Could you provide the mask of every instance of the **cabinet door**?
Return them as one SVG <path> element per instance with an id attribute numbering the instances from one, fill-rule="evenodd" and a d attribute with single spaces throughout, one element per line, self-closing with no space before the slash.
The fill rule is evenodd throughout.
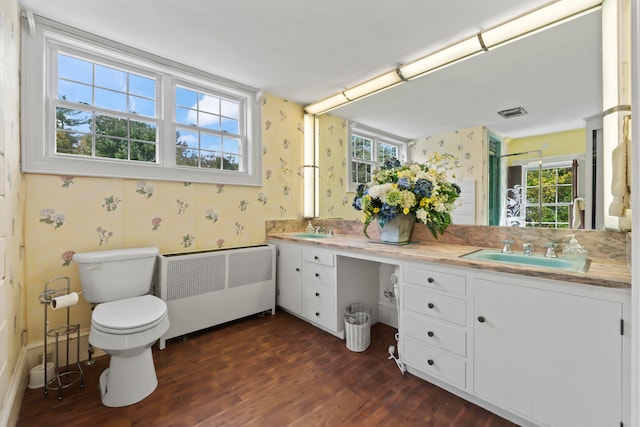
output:
<path id="1" fill-rule="evenodd" d="M 298 314 L 302 314 L 302 256 L 301 247 L 297 245 L 284 244 L 278 243 L 277 272 L 277 304 L 282 307 L 290 311 Z"/>
<path id="2" fill-rule="evenodd" d="M 478 396 L 543 425 L 558 426 L 618 426 L 622 420 L 622 337 L 620 333 L 622 303 L 477 279 L 474 284 L 474 391 Z"/>

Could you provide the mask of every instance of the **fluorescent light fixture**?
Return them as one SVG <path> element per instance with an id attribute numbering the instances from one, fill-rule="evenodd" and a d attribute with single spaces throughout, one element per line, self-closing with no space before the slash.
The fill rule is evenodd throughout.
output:
<path id="1" fill-rule="evenodd" d="M 450 64 L 474 54 L 481 52 L 483 49 L 477 36 L 473 36 L 465 40 L 449 46 L 415 61 L 404 65 L 399 68 L 399 72 L 403 78 L 410 79 L 418 77 L 426 73 Z"/>
<path id="2" fill-rule="evenodd" d="M 303 155 L 304 159 L 303 170 L 303 216 L 309 218 L 317 216 L 315 199 L 316 189 L 315 168 L 316 170 L 316 143 L 315 120 L 314 116 L 307 113 L 304 117 L 304 148 Z"/>
<path id="3" fill-rule="evenodd" d="M 387 73 L 367 81 L 344 91 L 343 94 L 350 100 L 355 100 L 362 97 L 367 96 L 380 91 L 391 87 L 401 82 L 402 80 L 396 70 L 394 70 Z"/>
<path id="4" fill-rule="evenodd" d="M 595 10 L 601 7 L 603 0 L 556 0 L 546 5 L 480 33 L 456 43 L 416 60 L 400 66 L 398 69 L 391 71 L 347 89 L 330 97 L 305 107 L 307 113 L 315 115 L 323 113 L 353 101 L 394 86 L 408 80 L 422 76 L 428 73 L 470 57 L 488 49 L 538 31 L 542 29 Z"/>
<path id="5" fill-rule="evenodd" d="M 602 0 L 560 0 L 534 10 L 483 32 L 480 34 L 485 45 L 489 48 L 515 39 L 526 34 L 539 30 L 545 27 L 575 16 L 601 5 Z"/>
<path id="6" fill-rule="evenodd" d="M 341 92 L 330 97 L 313 104 L 308 105 L 305 109 L 306 112 L 310 114 L 319 114 L 325 112 L 349 102 L 349 99 L 345 97 L 344 93 Z"/>

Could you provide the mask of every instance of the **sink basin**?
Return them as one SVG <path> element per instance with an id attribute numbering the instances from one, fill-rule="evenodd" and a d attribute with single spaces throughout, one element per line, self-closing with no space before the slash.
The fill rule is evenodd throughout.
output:
<path id="1" fill-rule="evenodd" d="M 550 258 L 538 255 L 533 255 L 507 254 L 496 250 L 486 249 L 482 249 L 461 256 L 461 258 L 493 262 L 513 264 L 524 266 L 539 267 L 576 272 L 586 272 L 588 267 L 588 259 L 576 260 L 572 260 L 561 258 Z"/>
<path id="2" fill-rule="evenodd" d="M 328 238 L 332 237 L 332 236 L 320 234 L 310 233 L 294 233 L 289 235 L 292 237 L 299 238 Z"/>

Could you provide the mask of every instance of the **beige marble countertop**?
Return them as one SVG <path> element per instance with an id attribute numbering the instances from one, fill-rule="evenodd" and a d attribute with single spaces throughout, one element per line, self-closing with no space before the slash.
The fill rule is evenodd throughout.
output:
<path id="1" fill-rule="evenodd" d="M 626 262 L 607 259 L 589 258 L 590 264 L 587 272 L 569 272 L 540 267 L 533 267 L 505 264 L 488 261 L 483 261 L 464 259 L 459 256 L 481 249 L 494 249 L 434 242 L 416 243 L 410 243 L 406 245 L 392 245 L 370 240 L 364 237 L 353 235 L 341 235 L 316 239 L 295 237 L 292 232 L 267 234 L 267 238 L 318 246 L 336 250 L 351 251 L 403 260 L 430 262 L 454 266 L 501 272 L 588 285 L 612 288 L 631 289 L 631 272 Z"/>

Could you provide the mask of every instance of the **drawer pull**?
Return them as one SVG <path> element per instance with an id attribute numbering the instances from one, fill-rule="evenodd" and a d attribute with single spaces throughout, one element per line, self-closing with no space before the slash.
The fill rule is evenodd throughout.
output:
<path id="1" fill-rule="evenodd" d="M 431 277 L 430 276 L 427 280 L 428 283 L 433 283 L 436 281 Z"/>
<path id="2" fill-rule="evenodd" d="M 318 317 L 320 316 L 320 313 L 319 312 L 315 312 L 315 316 Z"/>
<path id="3" fill-rule="evenodd" d="M 300 268 L 296 268 L 295 270 L 296 272 L 300 272 Z"/>
<path id="4" fill-rule="evenodd" d="M 432 331 L 428 331 L 427 334 L 429 337 L 434 337 L 434 332 Z"/>
<path id="5" fill-rule="evenodd" d="M 314 256 L 314 260 L 317 260 L 315 261 L 319 260 L 319 257 L 318 256 Z"/>
<path id="6" fill-rule="evenodd" d="M 435 362 L 433 361 L 435 360 L 429 359 L 428 358 L 427 363 L 428 365 L 433 366 Z"/>
<path id="7" fill-rule="evenodd" d="M 483 323 L 487 320 L 483 317 L 485 316 L 480 316 L 476 319 L 481 323 Z"/>
<path id="8" fill-rule="evenodd" d="M 432 303 L 428 303 L 427 306 L 429 309 L 432 309 L 436 306 Z"/>
<path id="9" fill-rule="evenodd" d="M 320 296 L 319 292 L 315 292 L 315 296 L 318 297 Z"/>
<path id="10" fill-rule="evenodd" d="M 319 273 L 315 273 L 315 277 L 320 277 L 320 274 Z"/>

